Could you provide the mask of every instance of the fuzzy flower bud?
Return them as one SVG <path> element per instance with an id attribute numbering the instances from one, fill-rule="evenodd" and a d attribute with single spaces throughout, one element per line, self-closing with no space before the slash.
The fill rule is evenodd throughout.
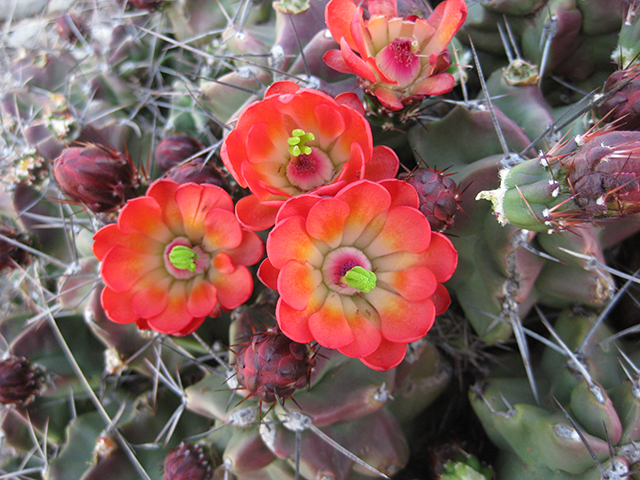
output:
<path id="1" fill-rule="evenodd" d="M 54 162 L 53 172 L 63 192 L 73 200 L 83 203 L 92 211 L 97 213 L 113 211 L 119 209 L 130 198 L 135 197 L 135 190 L 138 185 L 138 174 L 129 157 L 116 151 L 97 144 L 89 144 L 81 147 L 66 148 Z"/>
<path id="2" fill-rule="evenodd" d="M 210 457 L 206 454 L 202 445 L 196 445 L 188 443 L 182 443 L 170 452 L 165 459 L 164 464 L 164 470 L 165 480 L 211 480 L 213 473 L 213 469 L 215 466 Z"/>
<path id="3" fill-rule="evenodd" d="M 420 204 L 419 209 L 426 217 L 434 231 L 442 231 L 452 226 L 454 217 L 458 210 L 458 203 L 457 199 L 458 195 L 456 183 L 442 172 L 429 168 L 419 168 L 409 174 L 400 175 L 399 178 L 406 181 L 415 188 L 418 193 Z"/>
<path id="4" fill-rule="evenodd" d="M 6 405 L 10 404 L 17 405 L 26 405 L 32 402 L 41 389 L 43 384 L 44 377 L 43 372 L 25 357 L 12 356 L 4 360 L 0 361 L 0 403 Z"/>
<path id="5" fill-rule="evenodd" d="M 291 340 L 281 333 L 277 326 L 262 332 L 255 333 L 247 343 L 241 345 L 237 355 L 236 367 L 238 383 L 263 402 L 272 403 L 279 398 L 283 399 L 292 395 L 296 389 L 305 388 L 309 383 L 309 375 L 316 362 L 312 352 L 307 344 L 298 343 Z"/>

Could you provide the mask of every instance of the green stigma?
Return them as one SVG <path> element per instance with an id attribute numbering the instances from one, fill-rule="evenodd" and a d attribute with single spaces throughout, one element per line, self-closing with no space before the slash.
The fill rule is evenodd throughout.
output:
<path id="1" fill-rule="evenodd" d="M 292 155 L 297 157 L 302 154 L 310 155 L 312 151 L 310 147 L 305 145 L 306 142 L 315 140 L 315 135 L 311 133 L 307 133 L 301 129 L 296 129 L 292 131 L 292 136 L 288 138 L 289 151 Z"/>
<path id="2" fill-rule="evenodd" d="M 360 266 L 355 266 L 346 273 L 343 278 L 344 283 L 353 288 L 355 288 L 365 293 L 370 292 L 376 285 L 377 277 L 373 272 Z"/>
<path id="3" fill-rule="evenodd" d="M 188 247 L 182 245 L 174 246 L 169 253 L 169 260 L 172 265 L 178 269 L 183 270 L 189 270 L 190 272 L 194 272 L 196 268 L 195 260 L 199 260 L 199 255 L 195 251 Z"/>

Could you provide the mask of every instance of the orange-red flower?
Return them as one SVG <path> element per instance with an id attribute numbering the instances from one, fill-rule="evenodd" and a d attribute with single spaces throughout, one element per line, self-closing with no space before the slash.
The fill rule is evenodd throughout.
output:
<path id="1" fill-rule="evenodd" d="M 282 332 L 296 342 L 305 343 L 315 340 L 324 347 L 338 350 L 347 356 L 359 358 L 367 365 L 378 370 L 386 370 L 399 364 L 405 356 L 406 344 L 422 338 L 432 326 L 436 315 L 445 311 L 451 301 L 442 283 L 450 278 L 457 264 L 457 253 L 449 240 L 441 234 L 432 232 L 426 218 L 418 209 L 418 197 L 414 188 L 401 180 L 389 179 L 378 183 L 363 180 L 349 184 L 332 197 L 325 197 L 312 193 L 299 196 L 287 201 L 279 211 L 276 224 L 267 239 L 267 258 L 260 267 L 259 277 L 266 285 L 281 293 L 276 308 L 277 319 Z"/>
<path id="2" fill-rule="evenodd" d="M 179 184 L 166 180 L 159 180 L 150 186 L 145 196 L 130 200 L 120 212 L 117 223 L 105 226 L 95 234 L 93 249 L 95 255 L 102 262 L 101 275 L 105 285 L 102 294 L 102 304 L 109 318 L 116 323 L 136 323 L 141 329 L 152 329 L 165 334 L 184 335 L 194 332 L 207 317 L 220 315 L 222 309 L 229 310 L 237 307 L 250 298 L 253 288 L 252 276 L 247 267 L 261 260 L 264 251 L 262 241 L 257 235 L 242 228 L 235 216 L 233 201 L 223 189 L 213 185 Z"/>
<path id="3" fill-rule="evenodd" d="M 450 53 L 447 46 L 466 19 L 467 9 L 464 0 L 447 0 L 439 5 L 427 19 L 411 15 L 404 18 L 398 17 L 396 0 L 368 0 L 368 20 L 364 20 L 362 7 L 353 0 L 332 0 L 326 5 L 325 16 L 326 24 L 333 37 L 340 45 L 340 50 L 331 50 L 325 54 L 324 59 L 329 66 L 341 72 L 357 74 L 365 91 L 373 95 L 389 110 L 400 110 L 406 105 L 425 95 L 439 95 L 451 91 L 455 83 L 452 75 L 446 72 L 450 65 Z"/>
<path id="4" fill-rule="evenodd" d="M 288 199 L 326 185 L 351 182 L 364 178 L 374 180 L 395 177 L 399 163 L 394 152 L 386 146 L 374 147 L 369 122 L 365 119 L 363 105 L 354 93 L 341 94 L 335 99 L 317 90 L 301 88 L 291 81 L 275 82 L 267 91 L 264 99 L 249 106 L 240 114 L 234 130 L 226 137 L 221 150 L 221 157 L 228 170 L 243 188 L 249 188 L 252 194 L 238 201 L 236 212 L 243 225 L 254 230 L 263 230 L 273 226 L 279 207 Z"/>

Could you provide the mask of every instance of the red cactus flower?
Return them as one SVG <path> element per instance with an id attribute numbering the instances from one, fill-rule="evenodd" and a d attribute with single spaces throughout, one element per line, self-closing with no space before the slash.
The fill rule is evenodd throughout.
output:
<path id="1" fill-rule="evenodd" d="M 306 193 L 325 185 L 350 182 L 363 178 L 378 180 L 395 176 L 399 163 L 396 154 L 387 147 L 373 147 L 371 129 L 364 115 L 363 106 L 354 93 L 341 94 L 335 99 L 317 90 L 303 89 L 293 82 L 284 81 L 273 84 L 267 91 L 264 99 L 249 106 L 239 116 L 235 129 L 226 137 L 221 150 L 221 157 L 226 167 L 240 185 L 251 190 L 252 194 L 240 200 L 237 205 L 237 216 L 248 229 L 261 230 L 272 227 L 279 207 L 289 198 Z"/>
<path id="2" fill-rule="evenodd" d="M 277 216 L 277 222 L 267 239 L 267 258 L 260 267 L 259 277 L 266 285 L 281 293 L 275 313 L 282 332 L 296 342 L 305 343 L 315 340 L 322 346 L 338 350 L 348 356 L 361 359 L 366 365 L 378 370 L 386 370 L 399 364 L 405 356 L 407 344 L 424 336 L 432 326 L 436 315 L 445 311 L 451 301 L 442 283 L 450 278 L 457 264 L 457 253 L 449 240 L 441 234 L 432 232 L 426 217 L 418 210 L 419 203 L 416 191 L 405 182 L 392 179 L 375 183 L 364 179 L 347 185 L 333 197 L 324 197 L 313 193 L 295 197 L 284 204 Z"/>
<path id="3" fill-rule="evenodd" d="M 150 186 L 147 195 L 129 201 L 120 212 L 117 223 L 104 226 L 94 237 L 93 252 L 102 263 L 101 275 L 106 285 L 101 298 L 104 309 L 109 318 L 116 323 L 136 323 L 141 329 L 152 329 L 165 334 L 185 335 L 193 332 L 202 324 L 206 316 L 217 316 L 222 309 L 231 310 L 248 300 L 253 290 L 252 276 L 246 266 L 257 263 L 263 256 L 263 243 L 255 233 L 242 229 L 233 212 L 233 203 L 229 195 L 221 188 L 213 185 L 179 184 L 168 180 L 159 180 Z"/>
<path id="4" fill-rule="evenodd" d="M 368 0 L 368 20 L 364 20 L 364 10 L 353 0 L 332 0 L 326 5 L 325 16 L 326 24 L 333 37 L 340 45 L 340 50 L 331 50 L 325 54 L 324 59 L 329 66 L 341 72 L 357 74 L 365 91 L 374 96 L 389 110 L 399 110 L 424 95 L 437 95 L 449 92 L 454 86 L 454 77 L 445 71 L 450 67 L 450 55 L 447 46 L 466 18 L 467 8 L 464 0 L 447 0 L 439 5 L 427 19 L 411 15 L 405 18 L 398 17 L 396 0 Z"/>

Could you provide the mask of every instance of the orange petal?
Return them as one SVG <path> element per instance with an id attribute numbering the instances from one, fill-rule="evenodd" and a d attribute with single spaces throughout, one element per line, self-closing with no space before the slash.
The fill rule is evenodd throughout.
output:
<path id="1" fill-rule="evenodd" d="M 450 240 L 444 235 L 434 231 L 431 236 L 431 242 L 429 248 L 420 254 L 420 264 L 428 267 L 434 274 L 439 283 L 443 283 L 451 278 L 456 268 L 458 259 L 458 254 Z"/>
<path id="2" fill-rule="evenodd" d="M 405 181 L 398 180 L 394 178 L 379 181 L 380 185 L 387 189 L 391 196 L 391 207 L 402 206 L 400 205 L 409 206 L 415 208 L 419 208 L 419 198 L 416 190 L 410 184 Z"/>
<path id="3" fill-rule="evenodd" d="M 365 115 L 364 107 L 361 99 L 353 92 L 343 92 L 335 97 L 335 101 L 340 105 L 344 105 L 349 107 L 355 110 L 359 114 L 363 116 Z M 340 52 L 333 50 L 338 53 Z"/>
<path id="4" fill-rule="evenodd" d="M 277 290 L 277 279 L 279 275 L 280 270 L 273 267 L 273 266 L 267 257 L 261 264 L 258 270 L 257 275 L 264 285 L 273 290 Z"/>
<path id="5" fill-rule="evenodd" d="M 148 255 L 139 253 L 122 246 L 115 246 L 109 250 L 102 262 L 101 271 L 102 278 L 107 285 L 115 291 L 120 292 L 129 291 L 142 276 L 155 269 L 164 265 L 163 257 L 159 255 Z"/>
<path id="6" fill-rule="evenodd" d="M 295 82 L 289 81 L 279 81 L 274 83 L 269 87 L 265 93 L 265 98 L 275 95 L 292 94 L 296 93 L 300 88 Z"/>
<path id="7" fill-rule="evenodd" d="M 341 245 L 343 231 L 345 222 L 350 212 L 349 206 L 344 202 L 335 198 L 324 198 L 315 204 L 309 211 L 306 221 L 306 231 L 314 238 L 323 242 L 332 248 L 336 248 Z"/>
<path id="8" fill-rule="evenodd" d="M 251 194 L 240 199 L 236 205 L 236 214 L 242 226 L 250 230 L 257 231 L 265 230 L 273 226 L 278 212 L 278 207 L 260 202 L 255 195 Z"/>
<path id="9" fill-rule="evenodd" d="M 217 290 L 217 297 L 220 304 L 225 310 L 231 310 L 238 307 L 247 301 L 251 297 L 253 290 L 253 278 L 249 270 L 244 265 L 238 265 L 233 272 L 233 273 L 217 277 L 213 283 Z"/>
<path id="10" fill-rule="evenodd" d="M 399 160 L 395 152 L 390 148 L 386 146 L 377 146 L 373 148 L 372 158 L 366 165 L 364 178 L 376 182 L 386 179 L 395 178 L 398 172 L 399 166 Z"/>
<path id="11" fill-rule="evenodd" d="M 208 184 L 197 185 L 192 183 L 180 185 L 176 192 L 176 201 L 182 215 L 186 235 L 195 243 L 201 242 L 205 233 L 205 219 L 210 209 L 218 208 L 232 212 L 234 211 L 233 202 L 228 194 L 222 188 Z"/>
<path id="12" fill-rule="evenodd" d="M 140 317 L 131 309 L 131 291 L 120 293 L 113 290 L 106 285 L 101 292 L 101 304 L 106 314 L 111 321 L 122 324 L 128 324 L 136 322 Z"/>
<path id="13" fill-rule="evenodd" d="M 246 142 L 247 154 L 247 161 L 252 164 L 257 164 L 261 162 L 274 161 L 278 161 L 284 164 L 289 159 L 288 144 L 279 145 L 275 145 L 272 140 L 279 140 L 279 138 L 273 139 L 269 136 L 269 123 L 267 123 L 268 118 L 264 118 L 262 122 L 254 124 L 248 129 Z"/>
<path id="14" fill-rule="evenodd" d="M 117 245 L 124 246 L 136 252 L 154 255 L 161 255 L 164 249 L 164 245 L 148 236 L 141 234 L 132 234 L 126 235 L 121 232 L 117 224 L 110 224 L 103 227 L 94 235 L 93 252 L 98 260 L 102 260 L 108 251 L 113 247 Z"/>
<path id="15" fill-rule="evenodd" d="M 326 151 L 335 140 L 339 136 L 344 132 L 346 127 L 345 120 L 340 111 L 337 105 L 333 105 L 328 103 L 319 103 L 313 107 L 313 111 L 316 117 L 318 124 L 318 131 L 314 133 L 322 150 Z"/>
<path id="16" fill-rule="evenodd" d="M 371 16 L 375 15 L 379 15 L 389 17 L 397 17 L 397 5 L 395 0 L 369 0 L 368 5 L 368 11 Z"/>
<path id="17" fill-rule="evenodd" d="M 371 258 L 374 258 L 400 251 L 419 253 L 425 250 L 429 246 L 431 234 L 430 226 L 424 214 L 415 208 L 403 206 L 399 206 L 389 210 L 384 227 L 380 233 L 371 243 L 366 249 L 365 253 Z"/>
<path id="18" fill-rule="evenodd" d="M 319 267 L 323 261 L 323 257 L 320 251 L 316 247 L 307 233 L 305 227 L 305 219 L 300 216 L 293 216 L 286 219 L 276 225 L 269 234 L 266 247 L 268 257 L 275 268 L 281 268 L 290 260 L 296 260 L 300 263 L 309 262 L 311 265 Z"/>
<path id="19" fill-rule="evenodd" d="M 392 272 L 377 272 L 377 278 L 379 282 L 384 282 L 392 287 L 393 291 L 399 294 L 408 301 L 420 301 L 425 300 L 432 296 L 436 291 L 438 284 L 432 272 L 427 267 L 421 266 Z"/>
<path id="20" fill-rule="evenodd" d="M 464 0 L 448 0 L 439 4 L 434 10 L 427 20 L 430 25 L 434 27 L 436 31 L 426 47 L 431 52 L 439 52 L 445 48 L 449 43 L 465 21 L 467 14 L 467 7 Z"/>
<path id="21" fill-rule="evenodd" d="M 380 317 L 382 336 L 390 341 L 400 343 L 407 343 L 415 341 L 423 337 L 433 325 L 435 317 L 435 306 L 429 299 L 418 302 L 411 302 L 398 295 L 381 288 L 375 288 L 364 297 L 376 310 Z"/>
<path id="22" fill-rule="evenodd" d="M 436 315 L 440 315 L 446 311 L 451 303 L 451 299 L 447 290 L 442 284 L 438 284 L 437 287 L 436 292 L 431 296 L 431 300 L 434 304 L 436 309 Z"/>
<path id="23" fill-rule="evenodd" d="M 223 143 L 221 148 L 220 155 L 224 165 L 230 173 L 242 188 L 247 188 L 247 184 L 242 175 L 242 163 L 246 160 L 247 156 L 246 147 L 244 142 L 240 138 L 237 130 L 235 129 L 228 134 Z"/>
<path id="24" fill-rule="evenodd" d="M 160 242 L 167 243 L 172 239 L 174 235 L 165 223 L 162 215 L 162 211 L 156 200 L 150 197 L 139 197 L 128 201 L 121 211 L 118 220 L 118 227 L 123 234 L 131 234 L 138 233 L 146 235 Z"/>
<path id="25" fill-rule="evenodd" d="M 342 56 L 346 65 L 350 68 L 353 73 L 373 83 L 376 83 L 376 77 L 374 72 L 369 65 L 361 58 L 355 54 L 344 38 L 343 37 L 340 41 Z"/>
<path id="26" fill-rule="evenodd" d="M 349 344 L 354 341 L 355 336 L 345 316 L 342 305 L 341 299 L 341 295 L 336 292 L 331 291 L 327 296 L 321 308 L 316 312 L 309 316 L 309 328 L 315 340 L 321 345 L 326 348 L 335 349 Z"/>
<path id="27" fill-rule="evenodd" d="M 343 310 L 350 327 L 354 334 L 354 340 L 350 344 L 340 347 L 338 350 L 345 355 L 354 358 L 361 358 L 372 354 L 379 347 L 382 337 L 379 329 L 372 324 L 367 317 L 362 314 L 350 297 L 342 297 Z"/>
<path id="28" fill-rule="evenodd" d="M 292 259 L 283 266 L 277 279 L 277 289 L 284 301 L 292 308 L 296 310 L 302 311 L 306 309 L 313 292 L 322 281 L 322 273 L 308 263 L 302 264 Z"/>
<path id="29" fill-rule="evenodd" d="M 176 182 L 165 180 L 158 180 L 151 185 L 147 192 L 147 196 L 154 198 L 160 207 L 162 212 L 162 217 L 165 223 L 176 236 L 184 236 L 185 233 L 181 214 L 175 199 L 175 193 L 179 186 Z"/>
<path id="30" fill-rule="evenodd" d="M 450 92 L 455 86 L 455 79 L 450 73 L 441 73 L 436 75 L 430 76 L 421 80 L 417 81 L 411 91 L 412 94 L 417 95 L 441 95 Z"/>
<path id="31" fill-rule="evenodd" d="M 384 106 L 386 108 L 393 111 L 401 110 L 404 106 L 394 91 L 384 87 L 378 87 L 374 92 L 376 97 Z"/>
<path id="32" fill-rule="evenodd" d="M 276 224 L 289 217 L 298 215 L 300 216 L 307 217 L 311 208 L 317 203 L 321 201 L 321 197 L 314 194 L 304 194 L 292 198 L 286 201 L 279 210 L 276 219 Z"/>
<path id="33" fill-rule="evenodd" d="M 368 224 L 377 216 L 387 210 L 390 204 L 390 196 L 385 188 L 377 184 L 366 180 L 362 180 L 348 185 L 338 193 L 336 197 L 346 203 L 350 208 L 350 212 L 345 224 L 345 229 L 343 235 L 343 244 L 348 245 L 353 244 L 363 231 Z"/>
<path id="34" fill-rule="evenodd" d="M 139 317 L 146 318 L 157 316 L 166 308 L 168 301 L 168 293 L 174 278 L 167 276 L 165 268 L 161 268 L 144 278 L 144 282 L 139 281 L 132 290 L 134 293 L 131 298 L 131 308 Z"/>
<path id="35" fill-rule="evenodd" d="M 358 15 L 362 18 L 362 9 L 357 7 L 352 0 L 331 0 L 327 5 L 325 9 L 325 19 L 327 27 L 338 44 L 343 37 L 349 45 L 355 45 L 351 36 L 350 27 L 353 17 Z"/>
<path id="36" fill-rule="evenodd" d="M 263 240 L 254 232 L 243 229 L 241 244 L 235 248 L 227 251 L 229 256 L 235 264 L 249 266 L 258 263 L 263 258 L 264 250 Z"/>
<path id="37" fill-rule="evenodd" d="M 204 317 L 210 314 L 214 309 L 217 303 L 217 288 L 202 277 L 197 277 L 188 283 L 188 292 L 187 309 L 190 315 L 194 317 Z"/>
<path id="38" fill-rule="evenodd" d="M 221 249 L 232 249 L 237 247 L 241 244 L 242 238 L 242 230 L 234 213 L 229 211 L 217 208 L 213 208 L 208 211 L 204 220 L 205 231 L 202 244 L 207 251 L 212 252 Z"/>
<path id="39" fill-rule="evenodd" d="M 374 353 L 366 357 L 360 359 L 364 364 L 373 369 L 379 371 L 385 371 L 400 365 L 406 354 L 406 343 L 394 343 L 382 338 L 380 345 Z"/>
<path id="40" fill-rule="evenodd" d="M 313 342 L 314 338 L 309 329 L 308 324 L 308 319 L 310 315 L 314 313 L 319 307 L 315 306 L 316 310 L 313 309 L 311 305 L 304 311 L 300 311 L 293 309 L 289 306 L 280 298 L 277 303 L 276 308 L 276 317 L 280 328 L 287 337 L 296 342 L 303 343 Z"/>
<path id="41" fill-rule="evenodd" d="M 354 73 L 350 66 L 346 62 L 340 50 L 329 50 L 324 54 L 323 59 L 326 64 L 331 68 L 339 72 L 343 73 L 352 74 Z"/>
<path id="42" fill-rule="evenodd" d="M 187 301 L 186 282 L 180 281 L 175 281 L 168 293 L 168 301 L 167 306 L 164 311 L 160 314 L 147 320 L 150 327 L 154 330 L 161 333 L 170 334 L 178 333 L 186 327 L 192 322 L 194 317 L 187 311 Z"/>

